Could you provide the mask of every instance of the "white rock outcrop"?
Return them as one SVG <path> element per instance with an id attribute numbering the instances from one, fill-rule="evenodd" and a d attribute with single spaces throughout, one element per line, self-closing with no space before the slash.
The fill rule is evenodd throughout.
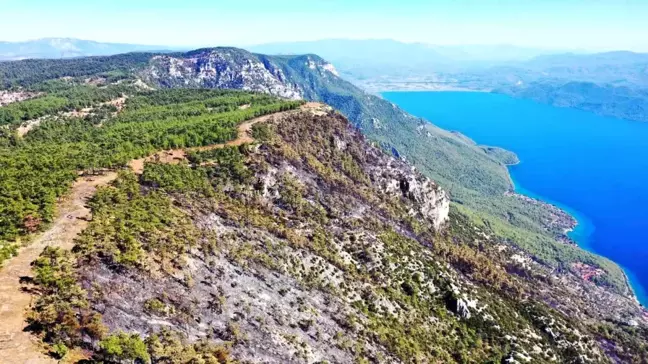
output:
<path id="1" fill-rule="evenodd" d="M 242 57 L 238 51 L 232 50 L 219 50 L 215 51 L 207 51 L 184 58 L 180 58 L 167 55 L 155 56 L 148 68 L 142 73 L 142 77 L 150 83 L 167 87 L 180 86 L 193 87 L 237 89 L 267 93 L 284 98 L 296 100 L 304 98 L 301 91 L 297 86 L 287 82 L 283 71 L 252 56 Z"/>
<path id="2" fill-rule="evenodd" d="M 449 218 L 450 200 L 446 192 L 442 189 L 434 182 L 416 171 L 416 169 L 394 158 L 388 158 L 388 162 L 377 166 L 371 169 L 372 179 L 383 192 L 396 196 L 399 195 L 408 200 L 411 206 L 410 215 L 427 220 L 434 226 L 435 230 L 441 230 Z"/>

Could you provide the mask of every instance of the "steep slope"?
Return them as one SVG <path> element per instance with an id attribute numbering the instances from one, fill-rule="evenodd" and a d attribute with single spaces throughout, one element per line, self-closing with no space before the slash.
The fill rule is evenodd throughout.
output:
<path id="1" fill-rule="evenodd" d="M 32 281 L 29 276 L 32 261 L 44 250 L 58 249 L 68 250 L 74 246 L 74 240 L 87 225 L 91 211 L 87 203 L 99 186 L 104 186 L 117 177 L 117 172 L 105 170 L 126 165 L 129 159 L 145 156 L 155 151 L 170 147 L 222 147 L 250 142 L 249 130 L 255 123 L 265 120 L 263 115 L 298 108 L 302 103 L 280 100 L 268 95 L 252 94 L 235 91 L 205 90 L 180 90 L 173 92 L 157 92 L 143 91 L 134 86 L 121 83 L 113 86 L 128 94 L 128 106 L 122 109 L 100 110 L 103 104 L 98 98 L 84 115 L 76 114 L 64 115 L 57 109 L 47 110 L 47 118 L 23 135 L 16 135 L 16 125 L 4 125 L 0 141 L 0 296 L 0 363 L 32 363 L 49 362 L 32 343 L 27 309 L 33 302 L 33 283 L 51 282 L 55 277 Z M 99 94 L 105 97 L 116 91 L 109 87 L 83 86 L 65 81 L 59 88 L 67 87 L 69 104 L 86 102 Z M 62 295 L 74 295 L 75 291 L 61 285 L 55 290 Z M 62 305 L 75 304 L 71 298 Z M 55 310 L 62 311 L 64 306 L 57 305 Z"/>
<path id="2" fill-rule="evenodd" d="M 69 60 L 31 60 L 16 62 L 0 62 L 0 79 L 5 87 L 17 86 L 31 87 L 40 82 L 62 77 L 84 77 L 100 75 L 110 80 L 136 72 L 142 79 L 158 87 L 192 87 L 233 88 L 268 92 L 279 96 L 325 102 L 345 114 L 372 139 L 382 143 L 385 148 L 393 148 L 394 153 L 410 158 L 426 173 L 445 184 L 454 183 L 477 191 L 501 194 L 511 187 L 505 167 L 486 155 L 483 151 L 456 137 L 407 114 L 394 105 L 378 97 L 366 93 L 338 77 L 334 67 L 315 55 L 297 56 L 274 56 L 256 55 L 239 49 L 229 48 L 216 48 L 164 55 L 138 53 L 106 57 L 94 57 Z"/>
<path id="3" fill-rule="evenodd" d="M 458 135 L 440 129 L 424 120 L 413 117 L 389 102 L 364 92 L 338 77 L 332 65 L 314 55 L 294 56 L 271 56 L 259 55 L 232 48 L 211 48 L 184 53 L 164 54 L 131 54 L 109 57 L 97 57 L 51 61 L 29 61 L 0 63 L 0 75 L 6 85 L 19 84 L 35 92 L 46 91 L 41 97 L 0 110 L 0 120 L 6 118 L 8 123 L 16 124 L 49 110 L 68 110 L 77 106 L 62 100 L 69 95 L 52 87 L 52 83 L 38 84 L 44 80 L 68 76 L 80 83 L 94 82 L 105 83 L 123 82 L 137 77 L 138 88 L 157 87 L 168 88 L 187 87 L 234 88 L 259 91 L 291 98 L 303 98 L 327 103 L 344 114 L 370 139 L 395 156 L 409 161 L 423 173 L 447 189 L 460 210 L 480 224 L 485 220 L 499 235 L 508 236 L 516 246 L 530 253 L 542 263 L 560 270 L 580 274 L 572 263 L 584 262 L 601 269 L 606 273 L 595 281 L 624 295 L 628 295 L 628 287 L 622 271 L 613 263 L 562 242 L 568 240 L 563 234 L 566 229 L 573 227 L 573 220 L 554 207 L 535 200 L 521 198 L 510 193 L 511 184 L 507 169 L 500 157 L 502 153 L 493 154 Z M 118 87 L 112 84 L 108 89 Z"/>
<path id="4" fill-rule="evenodd" d="M 71 251 L 48 248 L 33 265 L 34 298 L 28 326 L 54 355 L 116 362 L 139 360 L 160 363 L 201 361 L 222 363 L 260 357 L 269 362 L 499 362 L 506 360 L 541 362 L 645 362 L 647 313 L 630 297 L 622 275 L 615 281 L 615 266 L 570 245 L 552 242 L 549 233 L 535 235 L 455 203 L 448 214 L 449 194 L 393 152 L 361 135 L 369 129 L 358 129 L 330 107 L 278 99 L 268 94 L 228 90 L 174 88 L 154 90 L 124 72 L 119 77 L 101 72 L 32 85 L 28 91 L 43 94 L 4 106 L 0 139 L 0 223 L 0 258 L 7 258 L 36 231 L 47 230 L 57 198 L 65 195 L 80 170 L 90 174 L 106 169 L 124 169 L 133 158 L 143 158 L 138 175 L 124 171 L 112 186 L 100 189 L 88 205 L 94 217 Z M 290 64 L 291 57 L 272 60 L 275 73 L 294 80 L 298 92 L 309 93 L 308 80 L 330 93 L 336 79 L 329 70 L 301 62 Z M 125 67 L 142 76 L 156 62 Z M 261 77 L 240 77 L 244 84 L 263 82 L 267 71 L 259 70 Z M 534 203 L 517 196 L 507 196 L 532 212 Z M 493 158 L 509 161 L 512 155 L 492 149 Z M 255 122 L 250 135 L 231 141 L 242 131 Z M 477 149 L 467 138 L 455 134 L 452 139 Z M 237 60 L 241 73 L 253 68 L 243 59 Z M 34 126 L 23 135 L 16 134 L 22 123 Z M 120 108 L 106 103 L 115 98 L 126 100 Z M 253 144 L 223 149 L 244 140 Z M 74 69 L 62 67 L 51 72 L 67 72 Z M 32 124 L 32 116 L 46 117 Z"/>
<path id="5" fill-rule="evenodd" d="M 35 303 L 33 322 L 48 343 L 89 349 L 97 360 L 159 362 L 202 360 L 218 363 L 261 361 L 270 363 L 443 362 L 611 362 L 607 355 L 622 355 L 623 360 L 641 362 L 643 339 L 623 333 L 604 338 L 595 325 L 569 317 L 560 300 L 556 311 L 538 300 L 537 287 L 550 287 L 553 277 L 545 276 L 531 263 L 506 263 L 516 252 L 496 248 L 498 240 L 458 215 L 449 216 L 446 193 L 407 164 L 374 148 L 340 115 L 323 106 L 303 111 L 278 114 L 253 128 L 254 145 L 189 153 L 190 164 L 147 163 L 140 177 L 124 172 L 113 186 L 100 190 L 91 203 L 94 219 L 78 240 L 72 254 L 48 249 L 34 265 L 41 296 Z M 62 310 L 57 317 L 67 318 L 66 310 L 80 311 L 77 324 L 51 319 L 50 310 Z M 72 306 L 58 306 L 66 297 L 54 288 L 65 283 L 74 294 Z M 60 281 L 43 279 L 51 271 Z"/>
<path id="6" fill-rule="evenodd" d="M 315 55 L 293 56 L 269 56 L 253 54 L 239 49 L 227 48 L 217 48 L 193 51 L 185 54 L 159 55 L 153 58 L 150 65 L 140 73 L 144 80 L 158 87 L 223 87 L 270 92 L 282 96 L 298 97 L 329 104 L 344 114 L 371 139 L 380 143 L 396 155 L 408 158 L 435 179 L 447 184 L 454 182 L 480 192 L 503 193 L 510 188 L 507 171 L 504 166 L 491 158 L 479 148 L 468 144 L 452 135 L 406 113 L 391 103 L 373 95 L 368 94 L 338 77 L 334 66 Z"/>
<path id="7" fill-rule="evenodd" d="M 0 149 L 0 262 L 11 255 L 12 247 L 24 243 L 24 237 L 42 229 L 54 219 L 56 201 L 65 195 L 80 171 L 90 173 L 125 165 L 129 160 L 142 157 L 163 149 L 204 146 L 227 141 L 235 137 L 237 124 L 257 116 L 297 107 L 301 103 L 280 100 L 268 95 L 249 94 L 238 91 L 204 90 L 186 90 L 153 93 L 122 82 L 105 87 L 70 84 L 66 81 L 56 85 L 66 91 L 56 96 L 50 95 L 12 104 L 0 110 L 1 120 Z M 28 125 L 38 125 L 22 136 L 18 134 L 22 118 L 15 115 L 31 114 L 37 108 L 39 117 L 46 116 L 37 123 L 27 120 Z M 118 113 L 116 106 L 103 104 L 122 92 L 128 93 L 128 105 Z M 72 104 L 85 108 L 92 105 L 86 114 L 66 114 Z M 51 98 L 65 102 L 52 103 Z"/>
<path id="8" fill-rule="evenodd" d="M 451 192 L 454 201 L 478 214 L 467 212 L 479 222 L 483 219 L 492 220 L 500 234 L 515 237 L 516 244 L 546 264 L 578 274 L 571 263 L 584 261 L 606 270 L 605 279 L 598 281 L 625 295 L 629 291 L 622 271 L 611 262 L 555 240 L 565 241 L 564 231 L 573 227 L 573 219 L 560 217 L 565 213 L 556 213 L 557 208 L 529 199 L 522 199 L 509 193 L 512 187 L 505 163 L 498 156 L 454 134 L 440 129 L 424 120 L 413 117 L 388 101 L 366 93 L 338 77 L 332 65 L 315 55 L 291 56 L 269 56 L 253 54 L 236 48 L 213 48 L 198 50 L 183 54 L 157 55 L 138 75 L 155 87 L 230 87 L 274 93 L 283 96 L 297 97 L 324 102 L 344 114 L 370 139 L 395 156 L 409 161 L 424 173 Z"/>

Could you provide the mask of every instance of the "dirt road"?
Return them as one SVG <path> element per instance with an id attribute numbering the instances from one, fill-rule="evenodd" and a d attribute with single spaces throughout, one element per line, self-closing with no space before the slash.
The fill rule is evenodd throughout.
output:
<path id="1" fill-rule="evenodd" d="M 28 332 L 23 331 L 26 325 L 25 315 L 34 297 L 22 290 L 20 278 L 31 276 L 31 264 L 40 254 L 46 246 L 55 246 L 71 250 L 75 237 L 84 230 L 91 216 L 91 211 L 86 205 L 87 200 L 92 197 L 98 187 L 107 185 L 117 177 L 117 172 L 109 172 L 101 176 L 81 177 L 75 182 L 68 196 L 57 206 L 58 216 L 48 230 L 37 236 L 31 244 L 20 250 L 18 256 L 8 260 L 0 270 L 0 364 L 29 364 L 56 363 L 57 361 L 45 355 L 40 348 L 35 337 Z M 272 114 L 250 120 L 241 124 L 238 128 L 238 138 L 229 142 L 197 148 L 192 150 L 208 150 L 254 142 L 250 134 L 253 125 L 266 121 L 280 114 Z M 137 173 L 142 173 L 145 161 L 158 160 L 171 163 L 186 158 L 185 149 L 160 152 L 153 156 L 132 161 L 129 165 Z M 300 109 L 315 113 L 322 112 L 323 105 L 309 102 Z"/>
<path id="2" fill-rule="evenodd" d="M 85 206 L 87 201 L 95 192 L 97 187 L 106 185 L 117 177 L 114 171 L 101 176 L 94 176 L 90 178 L 82 177 L 75 182 L 70 193 L 58 208 L 58 216 L 49 229 L 36 238 L 30 245 L 20 250 L 19 255 L 6 262 L 0 271 L 0 363 L 9 364 L 28 363 L 32 364 L 45 363 L 55 363 L 56 361 L 42 354 L 38 348 L 33 336 L 29 333 L 22 330 L 26 327 L 25 314 L 32 300 L 32 295 L 21 290 L 20 277 L 31 276 L 31 262 L 35 260 L 46 246 L 52 245 L 68 249 L 72 248 L 74 238 L 87 226 L 91 211 Z"/>
<path id="3" fill-rule="evenodd" d="M 250 132 L 255 124 L 267 121 L 278 116 L 293 112 L 308 111 L 318 115 L 325 114 L 331 108 L 322 104 L 313 102 L 310 102 L 303 105 L 297 110 L 289 111 L 266 115 L 252 119 L 243 123 L 238 126 L 236 139 L 225 143 L 193 148 L 177 149 L 162 151 L 156 153 L 148 157 L 132 160 L 128 165 L 138 174 L 142 174 L 145 162 L 178 163 L 187 159 L 187 152 L 196 151 L 203 151 L 223 148 L 230 146 L 237 146 L 254 142 Z"/>

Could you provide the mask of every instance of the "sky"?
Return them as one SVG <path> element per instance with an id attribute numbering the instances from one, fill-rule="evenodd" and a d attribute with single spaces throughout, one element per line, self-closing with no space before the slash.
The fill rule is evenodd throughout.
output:
<path id="1" fill-rule="evenodd" d="M 274 42 L 301 41 L 336 38 L 353 39 L 387 39 L 445 45 L 505 44 L 548 49 L 614 50 L 619 49 L 648 52 L 648 0 L 349 0 L 91 0 L 0 0 L 0 41 L 20 41 L 48 37 L 69 37 L 101 41 L 187 47 L 224 45 L 243 46 Z"/>

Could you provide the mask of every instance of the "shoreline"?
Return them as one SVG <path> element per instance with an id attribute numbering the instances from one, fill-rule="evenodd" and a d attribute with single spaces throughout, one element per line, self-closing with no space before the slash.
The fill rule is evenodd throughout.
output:
<path id="1" fill-rule="evenodd" d="M 515 190 L 511 191 L 505 191 L 504 196 L 516 198 L 531 204 L 541 206 L 549 211 L 553 215 L 554 219 L 551 224 L 554 225 L 555 230 L 547 229 L 547 232 L 553 235 L 558 242 L 568 245 L 583 248 L 570 235 L 579 225 L 579 221 L 571 214 L 555 204 L 517 192 Z"/>
<path id="2" fill-rule="evenodd" d="M 468 92 L 487 93 L 491 93 L 494 89 L 476 89 L 458 86 L 427 86 L 422 83 L 417 83 L 416 86 L 408 86 L 408 82 L 393 82 L 394 88 L 389 88 L 383 83 L 366 84 L 364 83 L 355 83 L 367 92 L 378 94 L 390 92 Z"/>
<path id="3" fill-rule="evenodd" d="M 458 88 L 436 88 L 426 89 L 418 88 L 412 89 L 404 88 L 390 89 L 386 89 L 380 88 L 377 92 L 381 93 L 388 92 L 469 92 L 486 93 L 490 93 L 493 91 L 491 90 L 473 89 L 456 87 Z"/>
<path id="4" fill-rule="evenodd" d="M 571 230 L 565 233 L 568 238 L 574 242 L 576 246 L 588 252 L 604 258 L 609 259 L 601 255 L 592 249 L 589 243 L 589 238 L 595 229 L 595 225 L 583 214 L 563 204 L 557 203 L 527 190 L 514 180 L 510 169 L 509 172 L 509 177 L 513 186 L 512 194 L 517 194 L 552 206 L 560 210 L 574 220 L 575 224 Z M 648 310 L 648 296 L 646 290 L 636 280 L 632 278 L 634 275 L 626 268 L 614 261 L 609 260 L 619 267 L 624 278 L 625 284 L 631 298 L 646 310 Z M 578 235 L 574 236 L 575 233 L 579 235 L 579 229 L 586 229 L 591 228 L 591 230 L 585 230 L 586 238 Z M 583 242 L 583 238 L 588 239 Z"/>
<path id="5" fill-rule="evenodd" d="M 553 207 L 560 211 L 560 215 L 568 216 L 575 223 L 570 228 L 563 223 L 565 240 L 558 238 L 561 231 L 557 229 L 552 230 L 552 233 L 556 235 L 556 241 L 564 243 L 569 243 L 581 249 L 586 252 L 593 254 L 606 260 L 615 265 L 623 276 L 625 288 L 623 293 L 628 293 L 626 297 L 634 300 L 640 304 L 644 311 L 648 313 L 648 287 L 644 287 L 637 278 L 633 279 L 634 274 L 630 271 L 622 266 L 617 262 L 596 252 L 591 243 L 592 236 L 596 228 L 593 222 L 584 214 L 564 204 L 557 202 L 528 190 L 515 181 L 515 170 L 521 163 L 506 165 L 508 177 L 512 189 L 508 192 L 518 194 L 526 198 L 537 200 L 537 203 L 543 203 Z M 442 87 L 434 89 L 418 89 L 412 90 L 407 87 L 404 89 L 395 87 L 395 89 L 381 91 L 380 96 L 392 92 L 395 94 L 401 92 L 442 92 L 455 93 L 468 92 L 473 93 L 477 92 L 512 97 L 509 95 L 496 93 L 491 90 L 484 90 L 464 89 L 452 87 Z M 470 136 L 463 134 L 466 138 L 470 139 Z M 447 130 L 457 130 L 456 127 Z M 394 86 L 398 86 L 395 82 Z"/>
<path id="6" fill-rule="evenodd" d="M 623 273 L 629 288 L 633 295 L 633 298 L 643 307 L 645 311 L 648 311 L 648 293 L 638 281 L 635 277 L 633 273 L 623 266 L 619 265 Z M 640 297 L 644 299 L 643 302 Z M 635 284 L 632 283 L 635 282 Z"/>

